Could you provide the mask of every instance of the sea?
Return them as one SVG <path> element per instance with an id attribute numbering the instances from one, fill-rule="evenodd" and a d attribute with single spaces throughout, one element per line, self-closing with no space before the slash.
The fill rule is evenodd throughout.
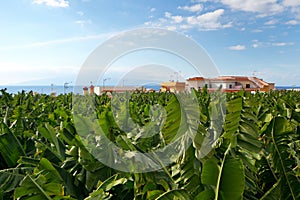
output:
<path id="1" fill-rule="evenodd" d="M 6 92 L 14 94 L 17 94 L 23 91 L 28 92 L 32 91 L 37 93 L 44 94 L 50 94 L 54 92 L 56 93 L 56 95 L 64 94 L 68 93 L 81 94 L 83 93 L 83 86 L 69 86 L 65 87 L 62 85 L 50 85 L 30 86 L 26 85 L 24 86 L 0 86 L 0 89 L 5 89 L 6 87 Z M 160 90 L 160 85 L 145 85 L 143 86 L 147 89 L 152 89 L 158 91 Z"/>

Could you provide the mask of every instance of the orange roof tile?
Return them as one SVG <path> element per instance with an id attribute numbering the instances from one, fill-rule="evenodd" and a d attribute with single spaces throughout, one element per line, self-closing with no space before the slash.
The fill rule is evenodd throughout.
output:
<path id="1" fill-rule="evenodd" d="M 193 77 L 186 80 L 189 81 L 194 81 L 201 80 L 205 80 L 205 78 L 203 77 Z"/>

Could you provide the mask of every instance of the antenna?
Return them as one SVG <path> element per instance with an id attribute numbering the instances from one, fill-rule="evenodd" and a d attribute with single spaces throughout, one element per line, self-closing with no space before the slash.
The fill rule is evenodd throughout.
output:
<path id="1" fill-rule="evenodd" d="M 252 74 L 253 77 L 256 77 L 257 73 L 257 71 L 255 69 Z"/>

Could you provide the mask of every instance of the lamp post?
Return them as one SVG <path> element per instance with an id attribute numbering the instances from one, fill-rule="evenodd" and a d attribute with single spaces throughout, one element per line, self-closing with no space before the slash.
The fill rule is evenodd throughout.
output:
<path id="1" fill-rule="evenodd" d="M 105 88 L 105 81 L 110 80 L 110 78 L 106 78 L 104 79 L 103 80 L 103 89 L 102 90 L 106 89 Z"/>
<path id="2" fill-rule="evenodd" d="M 51 94 L 50 92 L 51 96 L 56 96 L 56 92 L 54 90 L 54 84 L 51 84 Z"/>
<path id="3" fill-rule="evenodd" d="M 64 93 L 65 95 L 66 91 L 69 87 L 68 85 L 73 82 L 68 83 L 70 82 L 65 82 L 64 85 Z"/>

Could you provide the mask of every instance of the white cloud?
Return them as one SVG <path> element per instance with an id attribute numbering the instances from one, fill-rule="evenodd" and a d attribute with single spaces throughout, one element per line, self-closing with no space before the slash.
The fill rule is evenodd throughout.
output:
<path id="1" fill-rule="evenodd" d="M 170 12 L 165 12 L 165 17 L 170 18 L 172 16 Z"/>
<path id="2" fill-rule="evenodd" d="M 176 29 L 174 28 L 184 30 L 197 28 L 196 29 L 207 31 L 208 30 L 215 30 L 219 29 L 232 27 L 232 22 L 223 23 L 221 22 L 222 16 L 224 13 L 224 9 L 220 9 L 213 11 L 198 15 L 192 15 L 184 16 L 178 15 L 174 16 L 169 12 L 165 12 L 164 14 L 164 18 L 160 18 L 155 22 L 153 22 L 149 21 L 144 23 L 144 25 L 149 26 L 160 27 L 164 27 L 174 29 Z"/>
<path id="3" fill-rule="evenodd" d="M 63 7 L 61 8 L 69 7 L 69 1 L 63 0 L 34 0 L 33 3 L 36 4 L 40 4 L 38 5 L 44 4 L 51 7 Z"/>
<path id="4" fill-rule="evenodd" d="M 204 3 L 212 0 L 191 0 L 192 3 Z"/>
<path id="5" fill-rule="evenodd" d="M 288 21 L 284 24 L 291 25 L 296 25 L 300 23 L 296 20 L 291 20 L 289 21 Z"/>
<path id="6" fill-rule="evenodd" d="M 148 21 L 144 22 L 144 25 L 147 26 L 151 26 L 152 24 L 152 22 L 151 21 Z"/>
<path id="7" fill-rule="evenodd" d="M 256 33 L 258 33 L 263 32 L 263 31 L 259 29 L 255 29 L 251 32 Z"/>
<path id="8" fill-rule="evenodd" d="M 224 9 L 220 9 L 210 12 L 197 16 L 191 16 L 186 18 L 187 23 L 190 25 L 197 26 L 201 29 L 209 30 L 213 30 L 221 28 L 226 28 L 231 27 L 231 23 L 225 24 L 221 24 L 219 21 L 219 20 L 224 13 Z"/>
<path id="9" fill-rule="evenodd" d="M 156 8 L 152 8 L 151 7 L 150 12 L 155 12 L 156 10 Z"/>
<path id="10" fill-rule="evenodd" d="M 186 30 L 187 29 L 191 29 L 193 27 L 190 25 L 186 24 L 182 24 L 181 26 L 180 24 L 180 29 Z"/>
<path id="11" fill-rule="evenodd" d="M 80 16 L 83 16 L 84 14 L 85 13 L 81 11 L 77 11 L 79 12 L 75 12 Z"/>
<path id="12" fill-rule="evenodd" d="M 168 25 L 167 30 L 174 31 L 177 29 L 176 26 L 169 26 Z"/>
<path id="13" fill-rule="evenodd" d="M 252 45 L 253 48 L 257 48 L 260 47 L 265 46 L 265 44 L 257 40 L 252 40 L 253 44 Z"/>
<path id="14" fill-rule="evenodd" d="M 181 16 L 172 16 L 172 17 L 174 21 L 174 22 L 179 23 L 181 23 L 183 21 L 183 17 Z"/>
<path id="15" fill-rule="evenodd" d="M 291 42 L 288 43 L 284 42 L 280 42 L 278 43 L 273 43 L 270 45 L 275 46 L 279 46 L 277 47 L 284 46 L 290 46 L 295 44 Z"/>
<path id="16" fill-rule="evenodd" d="M 230 50 L 241 51 L 246 49 L 247 48 L 243 45 L 237 45 L 233 46 L 230 46 L 229 48 Z"/>
<path id="17" fill-rule="evenodd" d="M 172 16 L 171 13 L 167 12 L 165 12 L 165 17 L 172 20 L 171 23 L 181 23 L 183 21 L 183 17 L 178 15 L 176 16 Z"/>
<path id="18" fill-rule="evenodd" d="M 278 21 L 278 20 L 273 19 L 271 20 L 270 20 L 266 22 L 265 21 L 265 25 L 273 25 L 279 22 Z"/>
<path id="19" fill-rule="evenodd" d="M 291 11 L 294 15 L 296 19 L 300 19 L 300 6 L 298 7 L 293 7 L 291 10 Z"/>
<path id="20" fill-rule="evenodd" d="M 250 12 L 264 13 L 273 14 L 282 12 L 284 10 L 284 6 L 280 5 L 277 0 L 220 0 L 222 3 L 228 6 L 233 9 L 238 10 L 240 10 Z"/>
<path id="21" fill-rule="evenodd" d="M 285 6 L 289 6 L 293 7 L 300 6 L 300 0 L 283 0 L 283 5 Z"/>
<path id="22" fill-rule="evenodd" d="M 214 10 L 216 11 L 206 13 L 197 17 L 197 19 L 204 21 L 214 21 L 218 20 L 221 16 L 222 15 L 224 14 L 224 9 L 217 9 L 219 10 Z"/>
<path id="23" fill-rule="evenodd" d="M 271 42 L 273 43 L 269 42 L 261 42 L 257 40 L 252 40 L 253 44 L 252 45 L 253 48 L 263 47 L 267 47 L 271 46 L 278 47 L 291 46 L 295 44 L 292 42 Z"/>
<path id="24" fill-rule="evenodd" d="M 92 21 L 90 20 L 79 20 L 75 21 L 75 23 L 81 25 L 79 26 L 83 27 L 88 24 L 92 24 Z"/>
<path id="25" fill-rule="evenodd" d="M 203 6 L 200 4 L 196 4 L 191 6 L 186 6 L 182 7 L 180 6 L 176 9 L 184 10 L 192 12 L 199 12 L 203 10 Z"/>

